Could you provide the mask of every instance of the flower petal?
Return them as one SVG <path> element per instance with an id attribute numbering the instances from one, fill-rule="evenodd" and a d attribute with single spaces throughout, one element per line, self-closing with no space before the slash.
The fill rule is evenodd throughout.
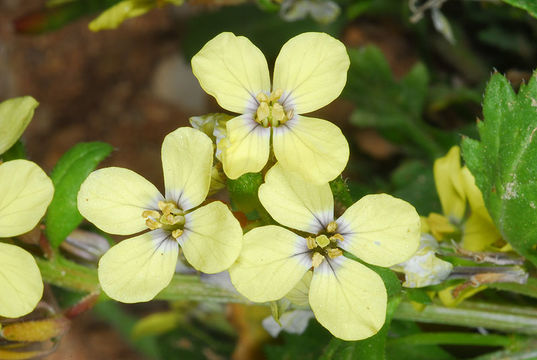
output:
<path id="1" fill-rule="evenodd" d="M 337 232 L 343 236 L 344 240 L 340 243 L 341 247 L 366 262 L 375 265 L 387 267 L 403 262 L 410 258 L 418 250 L 420 235 L 420 219 L 414 207 L 406 202 L 386 194 L 366 195 L 346 210 L 344 214 L 337 220 Z"/>
<path id="2" fill-rule="evenodd" d="M 477 252 L 485 251 L 488 246 L 493 244 L 502 238 L 501 234 L 497 230 L 489 216 L 484 217 L 479 213 L 472 213 L 465 223 L 462 238 L 462 247 L 467 250 Z"/>
<path id="3" fill-rule="evenodd" d="M 286 108 L 293 108 L 296 114 L 307 113 L 318 109 L 328 104 L 338 97 L 346 84 L 347 74 L 350 62 L 345 46 L 338 40 L 324 33 L 317 33 L 312 32 L 300 34 L 289 40 L 282 48 L 275 62 L 273 89 L 281 89 L 284 93 L 281 99 Z"/>
<path id="4" fill-rule="evenodd" d="M 43 290 L 43 284 L 40 272 L 34 258 L 26 251 L 14 245 L 0 243 L 0 317 L 16 318 L 30 313 L 36 306 L 42 296 Z"/>
<path id="5" fill-rule="evenodd" d="M 197 209 L 194 211 L 185 215 L 185 225 L 183 235 L 177 239 L 181 246 L 187 261 L 195 268 L 206 273 L 215 273 L 223 271 L 229 268 L 235 261 L 239 255 L 242 244 L 242 229 L 238 221 L 224 203 L 215 201 Z"/>
<path id="6" fill-rule="evenodd" d="M 261 302 L 278 300 L 287 294 L 301 279 L 311 266 L 311 257 L 305 239 L 279 226 L 270 225 L 256 228 L 244 235 L 243 248 L 239 257 L 236 262 L 229 270 L 232 283 L 240 293 L 252 301 Z"/>
<path id="7" fill-rule="evenodd" d="M 7 100 L 1 103 L 0 104 L 0 154 L 2 154 L 6 151 L 19 139 L 31 120 L 33 116 L 35 108 L 38 106 L 38 102 L 33 98 L 29 96 L 25 96 Z"/>
<path id="8" fill-rule="evenodd" d="M 281 224 L 295 229 L 315 234 L 319 232 L 327 226 L 333 220 L 334 208 L 333 196 L 328 182 L 322 185 L 316 185 L 308 183 L 299 177 L 294 176 L 284 171 L 281 165 L 278 163 L 267 172 L 265 179 L 265 183 L 260 186 L 258 194 L 260 201 L 265 208 L 274 219 Z"/>
<path id="9" fill-rule="evenodd" d="M 202 88 L 209 94 L 215 97 L 219 105 L 224 109 L 241 114 L 255 111 L 257 107 L 256 96 L 262 92 L 268 93 L 270 89 L 270 80 L 267 62 L 262 52 L 244 36 L 236 36 L 228 31 L 218 35 L 207 43 L 192 59 L 192 69 Z"/>
<path id="10" fill-rule="evenodd" d="M 178 243 L 163 230 L 154 230 L 130 239 L 124 240 L 111 248 L 100 260 L 98 270 L 99 281 L 105 293 L 113 299 L 126 303 L 144 302 L 152 299 L 169 284 L 174 274 L 178 256 Z"/>
<path id="11" fill-rule="evenodd" d="M 275 156 L 287 171 L 297 172 L 308 181 L 317 184 L 326 183 L 340 175 L 349 160 L 349 147 L 347 141 L 339 128 L 335 125 L 325 120 L 301 116 L 297 116 L 293 119 L 288 121 L 284 125 L 274 128 L 273 135 L 273 143 Z"/>
<path id="12" fill-rule="evenodd" d="M 379 275 L 365 266 L 353 260 L 341 256 L 328 262 L 324 261 L 314 271 L 310 288 L 309 299 L 311 307 L 317 320 L 335 336 L 341 339 L 351 341 L 367 338 L 377 333 L 384 324 L 387 304 L 387 293 L 383 282 Z"/>
<path id="13" fill-rule="evenodd" d="M 449 151 L 446 156 L 435 160 L 433 169 L 435 182 L 438 195 L 440 199 L 443 211 L 445 215 L 459 222 L 464 215 L 466 206 L 466 196 L 464 190 L 463 178 L 460 163 L 460 148 L 454 145 Z"/>
<path id="14" fill-rule="evenodd" d="M 146 210 L 158 210 L 158 201 L 164 200 L 157 188 L 142 176 L 130 170 L 116 167 L 110 167 L 97 170 L 91 173 L 81 186 L 78 196 L 78 209 L 83 216 L 102 230 L 111 234 L 128 235 L 147 229 L 142 213 Z"/>
<path id="15" fill-rule="evenodd" d="M 184 211 L 200 205 L 206 197 L 210 187 L 213 156 L 213 146 L 209 137 L 200 131 L 189 127 L 182 127 L 172 132 L 165 137 L 162 146 L 162 158 L 166 195 L 166 199 L 175 201 Z"/>
<path id="16" fill-rule="evenodd" d="M 270 128 L 265 128 L 258 124 L 249 116 L 240 116 L 228 121 L 226 125 L 227 131 L 227 137 L 221 141 L 227 144 L 222 146 L 222 159 L 224 172 L 230 179 L 235 179 L 244 174 L 250 172 L 257 172 L 261 171 L 267 162 L 270 150 Z"/>
<path id="17" fill-rule="evenodd" d="M 27 232 L 34 228 L 43 216 L 53 197 L 54 189 L 52 182 L 42 169 L 35 163 L 25 160 L 14 160 L 0 164 L 0 237 L 6 237 L 19 235 Z"/>

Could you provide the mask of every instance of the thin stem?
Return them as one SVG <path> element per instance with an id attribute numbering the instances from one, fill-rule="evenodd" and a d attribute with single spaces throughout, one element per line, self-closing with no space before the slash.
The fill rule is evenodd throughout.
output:
<path id="1" fill-rule="evenodd" d="M 510 345 L 514 342 L 513 338 L 499 335 L 484 335 L 471 333 L 449 332 L 440 332 L 436 333 L 419 333 L 388 340 L 390 345 L 404 345 L 408 346 L 415 345 L 466 345 L 489 346 L 500 346 L 505 347 Z"/>
<path id="2" fill-rule="evenodd" d="M 467 301 L 454 308 L 450 308 L 438 305 L 428 305 L 421 311 L 416 310 L 411 304 L 407 302 L 401 303 L 394 315 L 396 319 L 430 323 L 435 323 L 446 324 L 470 327 L 482 327 L 501 331 L 537 335 L 537 310 L 525 307 L 519 307 Z"/>

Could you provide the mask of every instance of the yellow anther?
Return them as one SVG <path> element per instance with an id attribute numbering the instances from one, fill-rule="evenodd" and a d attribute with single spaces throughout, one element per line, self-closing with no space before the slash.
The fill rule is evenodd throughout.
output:
<path id="1" fill-rule="evenodd" d="M 334 233 L 337 229 L 337 223 L 334 221 L 330 222 L 327 226 L 326 230 L 330 233 Z"/>
<path id="2" fill-rule="evenodd" d="M 269 101 L 269 99 L 265 93 L 262 92 L 260 93 L 256 96 L 256 98 L 258 101 L 258 102 L 262 103 L 266 102 L 265 103 Z"/>
<path id="3" fill-rule="evenodd" d="M 315 252 L 312 257 L 312 266 L 315 268 L 319 266 L 322 262 L 324 260 L 324 256 L 317 252 Z"/>
<path id="4" fill-rule="evenodd" d="M 308 249 L 315 249 L 313 248 L 317 247 L 317 245 L 314 238 L 312 237 L 307 237 L 307 245 Z"/>
<path id="5" fill-rule="evenodd" d="M 277 126 L 281 123 L 283 123 L 287 120 L 285 117 L 285 112 L 281 104 L 277 103 L 276 103 L 272 105 L 272 116 L 273 126 Z"/>
<path id="6" fill-rule="evenodd" d="M 337 233 L 333 235 L 330 238 L 331 241 L 344 241 L 344 238 L 341 234 Z"/>
<path id="7" fill-rule="evenodd" d="M 336 248 L 330 248 L 332 249 L 328 249 L 327 252 L 328 256 L 332 259 L 342 255 L 343 253 L 340 249 Z"/>
<path id="8" fill-rule="evenodd" d="M 271 92 L 269 100 L 272 102 L 276 102 L 275 101 L 279 100 L 279 99 L 283 93 L 283 90 L 281 89 L 277 89 Z"/>
<path id="9" fill-rule="evenodd" d="M 158 211 L 152 210 L 145 210 L 147 211 L 143 211 L 142 216 L 143 218 L 147 218 L 152 217 L 154 219 L 158 219 L 160 217 L 160 213 Z"/>
<path id="10" fill-rule="evenodd" d="M 294 110 L 293 109 L 289 110 L 286 114 L 287 121 L 288 120 L 289 120 L 293 118 L 294 116 Z"/>
<path id="11" fill-rule="evenodd" d="M 331 243 L 330 242 L 329 238 L 326 235 L 322 234 L 324 235 L 320 235 L 315 238 L 315 241 L 319 247 L 324 248 Z"/>
<path id="12" fill-rule="evenodd" d="M 173 238 L 174 237 L 176 239 L 180 237 L 183 233 L 183 230 L 181 229 L 177 229 L 171 232 Z"/>
<path id="13" fill-rule="evenodd" d="M 162 225 L 161 223 L 150 218 L 148 218 L 145 223 L 148 228 L 152 230 L 154 230 L 162 227 Z"/>

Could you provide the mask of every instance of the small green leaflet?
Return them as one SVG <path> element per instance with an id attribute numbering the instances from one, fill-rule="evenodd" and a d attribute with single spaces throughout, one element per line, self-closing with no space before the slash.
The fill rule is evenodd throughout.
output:
<path id="1" fill-rule="evenodd" d="M 504 2 L 527 11 L 530 15 L 536 18 L 537 18 L 537 1 L 535 0 L 503 0 Z"/>
<path id="2" fill-rule="evenodd" d="M 476 179 L 476 183 L 482 192 L 486 205 L 495 224 L 505 240 L 516 250 L 537 266 L 537 252 L 535 248 L 537 241 L 537 143 L 537 82 L 535 72 L 527 85 L 522 85 L 517 95 L 507 80 L 501 74 L 494 74 L 487 86 L 483 107 L 484 121 L 478 123 L 478 129 L 481 141 L 465 138 L 462 144 L 463 156 L 467 165 Z"/>
<path id="3" fill-rule="evenodd" d="M 83 219 L 77 208 L 77 194 L 82 183 L 101 161 L 109 155 L 113 148 L 108 144 L 100 142 L 90 142 L 88 143 L 79 143 L 65 153 L 60 159 L 52 171 L 51 178 L 54 184 L 55 190 L 54 196 L 47 213 L 46 220 L 46 234 L 52 246 L 56 249 L 70 233 L 80 224 Z"/>

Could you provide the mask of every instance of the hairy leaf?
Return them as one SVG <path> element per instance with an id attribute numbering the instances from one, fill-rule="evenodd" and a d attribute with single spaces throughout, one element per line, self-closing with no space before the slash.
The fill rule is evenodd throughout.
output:
<path id="1" fill-rule="evenodd" d="M 521 254 L 537 265 L 537 252 L 534 247 L 537 242 L 537 150 L 535 133 L 537 132 L 537 81 L 535 72 L 529 83 L 521 86 L 520 91 L 516 94 L 507 80 L 501 74 L 494 74 L 487 87 L 483 107 L 484 121 L 478 123 L 480 141 L 465 138 L 462 145 L 464 158 L 469 168 L 475 177 L 477 185 L 482 192 L 486 205 L 495 224 L 504 238 Z"/>

